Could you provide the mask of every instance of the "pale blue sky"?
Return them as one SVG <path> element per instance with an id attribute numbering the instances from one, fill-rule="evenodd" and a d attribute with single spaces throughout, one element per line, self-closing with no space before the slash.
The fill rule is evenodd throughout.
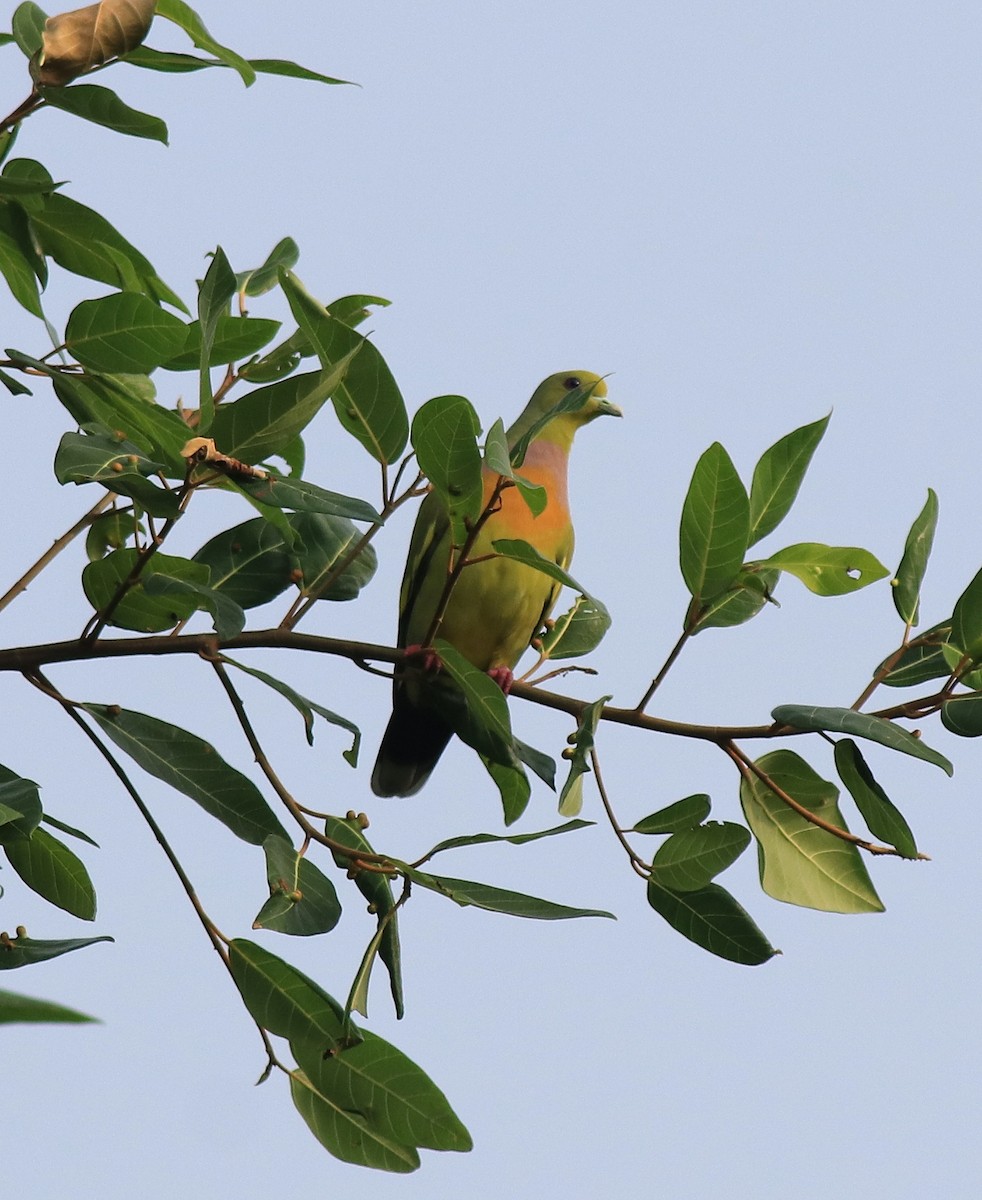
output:
<path id="1" fill-rule="evenodd" d="M 768 547 L 806 540 L 865 545 L 893 568 L 929 485 L 940 493 L 941 523 L 925 594 L 925 620 L 941 620 L 982 560 L 975 475 L 980 383 L 982 12 L 976 3 L 653 2 L 352 5 L 200 3 L 213 33 L 248 55 L 286 57 L 362 84 L 346 90 L 265 78 L 247 92 L 230 72 L 177 78 L 119 68 L 103 80 L 170 123 L 171 148 L 125 139 L 47 111 L 27 122 L 17 152 L 43 159 L 74 197 L 108 214 L 186 297 L 218 240 L 241 270 L 288 233 L 302 247 L 298 275 L 322 298 L 366 290 L 394 301 L 371 325 L 411 407 L 446 391 L 469 395 L 486 421 L 514 416 L 543 375 L 571 367 L 605 372 L 626 420 L 591 426 L 575 448 L 571 487 L 578 531 L 575 576 L 605 599 L 616 622 L 578 694 L 635 701 L 677 636 L 687 600 L 677 567 L 677 518 L 696 457 L 718 438 L 745 473 L 780 434 L 835 410 L 797 507 Z M 956 760 L 954 783 L 926 764 L 871 755 L 880 780 L 905 812 L 932 863 L 873 862 L 885 915 L 841 918 L 782 905 L 760 894 L 750 852 L 723 878 L 785 954 L 754 970 L 714 960 L 662 925 L 604 827 L 560 841 L 458 852 L 445 871 L 618 913 L 614 922 L 532 924 L 416 896 L 403 922 L 408 1014 L 397 1026 L 380 980 L 372 994 L 372 1026 L 415 1058 L 445 1090 L 477 1143 L 470 1156 L 428 1154 L 415 1177 L 389 1177 L 336 1163 L 312 1140 L 278 1080 L 252 1088 L 264 1062 L 256 1034 L 146 830 L 71 727 L 16 678 L 3 683 L 5 764 L 39 780 L 50 812 L 88 828 L 104 849 L 86 855 L 101 897 L 96 929 L 118 939 L 1 981 L 100 1015 L 93 1028 L 8 1027 L 3 1033 L 5 1188 L 20 1200 L 114 1195 L 265 1198 L 276 1194 L 443 1198 L 663 1196 L 672 1200 L 975 1197 L 978 1177 L 978 747 L 925 726 L 926 739 Z M 787 579 L 774 609 L 740 630 L 706 632 L 688 648 L 653 709 L 677 719 L 761 721 L 778 702 L 850 703 L 900 632 L 885 583 L 851 599 L 818 600 Z M 253 659 L 365 727 L 365 764 L 352 773 L 327 729 L 309 752 L 293 715 L 251 699 L 291 787 L 316 807 L 368 809 L 376 845 L 411 857 L 446 835 L 501 830 L 497 797 L 468 752 L 455 746 L 416 799 L 379 802 L 368 793 L 369 766 L 387 711 L 387 688 L 344 662 Z M 84 494 L 54 485 L 49 462 L 68 417 L 41 393 L 25 403 L 8 398 L 7 507 L 0 542 L 10 578 L 80 513 Z M 718 818 L 739 819 L 735 773 L 712 749 L 606 728 L 600 742 L 609 790 L 626 823 L 694 790 L 712 793 Z M 141 662 L 51 671 L 69 695 L 124 703 L 194 727 L 246 770 L 250 761 L 210 680 L 190 662 Z M 221 928 L 243 935 L 262 898 L 262 863 L 187 801 L 148 782 L 146 792 Z M 379 542 L 382 569 L 359 605 L 319 606 L 309 630 L 389 641 L 411 516 L 403 512 Z M 3 645 L 74 634 L 85 619 L 73 557 L 4 614 Z M 325 939 L 266 939 L 267 945 L 342 995 L 370 931 L 352 902 L 342 929 Z M 374 499 L 372 465 L 326 416 L 309 439 L 309 479 Z M 89 932 L 23 893 L 4 873 L 3 920 L 48 937 Z M 517 703 L 512 716 L 523 738 L 558 753 L 569 725 Z M 27 92 L 18 51 L 4 49 L 0 91 L 6 112 Z M 41 333 L 7 303 L 3 344 L 42 351 Z M 48 294 L 56 318 L 86 293 L 58 272 Z M 521 829 L 555 823 L 555 797 L 539 787 Z M 215 529 L 246 515 L 215 503 Z M 189 528 L 175 550 L 191 552 L 206 538 Z M 181 44 L 162 21 L 150 44 Z M 601 815 L 589 787 L 586 817 Z"/>

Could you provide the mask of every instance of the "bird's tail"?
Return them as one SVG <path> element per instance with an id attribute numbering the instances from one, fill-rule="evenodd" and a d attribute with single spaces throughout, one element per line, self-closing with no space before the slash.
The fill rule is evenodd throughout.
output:
<path id="1" fill-rule="evenodd" d="M 415 704 L 398 686 L 394 691 L 393 711 L 381 743 L 371 780 L 373 794 L 382 797 L 406 797 L 417 793 L 427 780 L 444 750 L 452 734 L 451 728 L 433 709 Z"/>

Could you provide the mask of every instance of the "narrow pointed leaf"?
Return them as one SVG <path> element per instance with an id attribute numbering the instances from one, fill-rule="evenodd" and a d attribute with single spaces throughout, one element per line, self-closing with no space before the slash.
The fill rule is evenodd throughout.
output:
<path id="1" fill-rule="evenodd" d="M 835 764 L 841 780 L 851 795 L 872 835 L 892 846 L 905 858 L 917 859 L 918 853 L 912 833 L 904 817 L 891 801 L 873 776 L 858 746 L 849 739 L 843 738 L 836 742 L 834 752 Z"/>
<path id="2" fill-rule="evenodd" d="M 221 641 L 230 640 L 242 632 L 246 623 L 245 611 L 234 601 L 208 584 L 191 578 L 172 575 L 158 565 L 158 569 L 142 582 L 143 592 L 146 597 L 180 598 L 193 601 L 197 609 L 205 609 L 211 614 L 215 631 Z"/>
<path id="3" fill-rule="evenodd" d="M 950 639 L 951 644 L 974 661 L 982 660 L 982 569 L 973 578 L 956 603 L 953 615 Z"/>
<path id="4" fill-rule="evenodd" d="M 269 474 L 266 479 L 242 479 L 236 481 L 236 486 L 264 505 L 280 508 L 346 518 L 373 524 L 381 524 L 382 519 L 378 512 L 364 500 L 335 493 L 298 479 Z"/>
<path id="5" fill-rule="evenodd" d="M 353 879 L 359 891 L 369 903 L 370 910 L 378 919 L 377 931 L 380 931 L 378 953 L 388 973 L 391 993 L 397 1019 L 402 1019 L 405 1011 L 401 965 L 401 947 L 395 901 L 390 878 L 382 873 L 359 868 L 354 857 L 335 851 L 331 851 L 336 865 L 345 872 L 354 871 Z M 329 816 L 325 823 L 325 834 L 335 842 L 368 855 L 374 855 L 374 851 L 357 822 Z"/>
<path id="6" fill-rule="evenodd" d="M 89 426 L 85 433 L 66 433 L 62 438 L 55 456 L 54 470 L 59 483 L 81 485 L 95 481 L 114 493 L 132 497 L 152 516 L 176 517 L 180 511 L 176 494 L 152 483 L 148 477 L 160 470 L 162 465 L 146 458 L 138 447 L 124 438 L 118 438 Z"/>
<path id="7" fill-rule="evenodd" d="M 125 135 L 158 141 L 166 145 L 168 141 L 168 131 L 165 122 L 156 116 L 130 107 L 112 90 L 98 85 L 77 83 L 69 87 L 43 86 L 38 89 L 48 105 Z"/>
<path id="8" fill-rule="evenodd" d="M 170 20 L 185 31 L 196 47 L 212 54 L 223 63 L 237 71 L 247 87 L 255 82 L 255 71 L 244 58 L 219 42 L 210 34 L 197 12 L 181 0 L 157 0 L 156 9 L 157 16 Z"/>
<path id="9" fill-rule="evenodd" d="M 229 963 L 232 975 L 248 1011 L 257 1023 L 274 1035 L 319 1045 L 322 1050 L 337 1049 L 360 1036 L 353 1026 L 346 1028 L 342 1006 L 316 983 L 298 970 L 258 944 L 238 937 L 229 944 Z"/>
<path id="10" fill-rule="evenodd" d="M 293 267 L 299 259 L 299 249 L 293 238 L 285 237 L 277 243 L 260 267 L 240 273 L 237 277 L 237 288 L 242 294 L 255 297 L 264 294 L 279 285 L 279 272 Z"/>
<path id="11" fill-rule="evenodd" d="M 514 845 L 521 845 L 542 839 L 594 826 L 595 822 L 576 819 L 568 821 L 558 826 L 549 829 L 522 834 L 510 835 L 501 835 L 481 834 L 460 836 L 442 841 L 430 849 L 425 857 L 429 859 L 438 853 L 457 848 L 494 843 L 506 843 Z"/>
<path id="12" fill-rule="evenodd" d="M 843 708 L 796 705 L 782 705 L 772 710 L 772 716 L 776 722 L 804 730 L 842 733 L 870 740 L 938 766 L 950 776 L 954 769 L 948 759 L 925 744 L 906 730 L 885 719 Z"/>
<path id="13" fill-rule="evenodd" d="M 430 690 L 430 698 L 464 741 L 486 757 L 509 768 L 521 770 L 512 735 L 506 700 L 500 689 L 487 675 L 476 668 L 450 644 L 437 638 L 435 646 L 446 673 L 456 685 L 456 693 L 448 697 L 439 679 Z"/>
<path id="14" fill-rule="evenodd" d="M 759 869 L 762 889 L 775 899 L 824 911 L 844 913 L 878 912 L 884 910 L 856 846 L 813 824 L 786 803 L 755 775 L 741 780 L 740 795 L 745 815 L 758 844 Z M 756 764 L 780 788 L 813 813 L 837 828 L 847 829 L 837 802 L 839 789 L 816 774 L 808 764 L 792 751 L 780 750 L 765 754 Z"/>
<path id="15" fill-rule="evenodd" d="M 373 577 L 377 568 L 377 555 L 372 545 L 365 545 L 354 559 L 341 568 L 362 538 L 362 532 L 345 517 L 316 513 L 305 512 L 291 514 L 290 522 L 301 543 L 295 552 L 301 576 L 299 583 L 303 596 L 315 595 L 318 600 L 345 601 L 354 599 Z"/>
<path id="16" fill-rule="evenodd" d="M 893 601 L 899 615 L 904 622 L 912 626 L 918 625 L 920 592 L 935 534 L 938 517 L 938 503 L 936 494 L 929 487 L 927 501 L 912 526 L 907 538 L 903 555 L 893 583 Z"/>
<path id="17" fill-rule="evenodd" d="M 747 912 L 727 891 L 717 884 L 711 884 L 697 891 L 673 892 L 651 879 L 648 884 L 647 895 L 649 905 L 683 936 L 718 957 L 744 965 L 761 965 L 778 953 Z"/>
<path id="18" fill-rule="evenodd" d="M 285 831 L 253 782 L 224 761 L 210 744 L 187 730 L 147 715 L 113 706 L 85 703 L 84 708 L 109 738 L 147 772 L 187 796 L 245 841 L 259 846 L 271 833 L 286 837 Z"/>
<path id="19" fill-rule="evenodd" d="M 554 920 L 587 917 L 603 917 L 615 919 L 612 913 L 601 910 L 576 908 L 486 884 L 425 873 L 400 863 L 400 870 L 417 885 L 445 896 L 462 907 L 473 906 L 490 911 L 529 919 Z"/>
<path id="20" fill-rule="evenodd" d="M 936 625 L 913 640 L 883 679 L 883 683 L 888 686 L 899 687 L 915 686 L 930 680 L 947 678 L 952 671 L 943 652 L 951 633 L 951 620 Z M 876 673 L 882 668 L 882 663 Z"/>
<path id="21" fill-rule="evenodd" d="M 482 763 L 498 790 L 502 805 L 505 826 L 512 824 L 525 814 L 531 795 L 531 783 L 520 765 L 510 765 L 495 761 L 484 755 L 480 755 Z"/>
<path id="22" fill-rule="evenodd" d="M 58 957 L 64 954 L 102 942 L 113 942 L 113 938 L 106 935 L 95 937 L 76 939 L 44 940 L 30 938 L 25 935 L 11 940 L 10 944 L 0 944 L 0 970 L 13 969 Z"/>
<path id="23" fill-rule="evenodd" d="M 750 537 L 748 545 L 753 545 L 779 525 L 793 505 L 812 457 L 825 432 L 829 419 L 828 415 L 818 421 L 803 426 L 782 438 L 764 453 L 755 468 L 750 493 Z"/>
<path id="24" fill-rule="evenodd" d="M 749 501 L 744 487 L 728 454 L 721 444 L 715 443 L 699 458 L 683 506 L 680 528 L 680 565 L 684 581 L 692 596 L 706 602 L 729 586 L 740 570 L 748 543 L 750 523 Z"/>
<path id="25" fill-rule="evenodd" d="M 54 1002 L 15 993 L 5 990 L 0 990 L 0 1024 L 19 1023 L 94 1023 L 97 1019 Z"/>
<path id="26" fill-rule="evenodd" d="M 42 808 L 38 785 L 31 780 L 21 777 L 6 767 L 0 767 L 0 845 L 15 839 L 28 839 L 42 820 Z"/>
<path id="27" fill-rule="evenodd" d="M 236 277 L 222 248 L 218 246 L 214 252 L 204 277 L 199 286 L 197 311 L 200 333 L 199 362 L 199 423 L 197 431 L 202 436 L 209 432 L 214 421 L 215 409 L 209 371 L 211 353 L 219 321 L 229 315 L 228 310 L 231 299 L 236 290 Z"/>
<path id="28" fill-rule="evenodd" d="M 344 729 L 353 735 L 352 746 L 342 754 L 352 767 L 356 767 L 361 738 L 361 733 L 358 727 L 346 718 L 305 697 L 284 682 L 260 670 L 248 667 L 224 656 L 224 661 L 259 680 L 276 691 L 291 703 L 303 717 L 308 744 L 313 745 L 314 714 L 319 715 L 330 724 Z"/>

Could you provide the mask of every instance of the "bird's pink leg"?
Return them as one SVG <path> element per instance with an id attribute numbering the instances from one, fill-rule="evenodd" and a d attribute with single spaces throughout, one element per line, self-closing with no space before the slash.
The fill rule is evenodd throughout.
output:
<path id="1" fill-rule="evenodd" d="M 499 686 L 503 694 L 507 696 L 510 692 L 514 679 L 513 673 L 510 668 L 503 666 L 490 668 L 487 673 L 494 683 Z"/>
<path id="2" fill-rule="evenodd" d="M 429 674 L 436 673 L 442 669 L 442 662 L 438 654 L 433 648 L 417 644 L 405 646 L 404 652 L 406 659 L 414 659 L 422 670 Z"/>

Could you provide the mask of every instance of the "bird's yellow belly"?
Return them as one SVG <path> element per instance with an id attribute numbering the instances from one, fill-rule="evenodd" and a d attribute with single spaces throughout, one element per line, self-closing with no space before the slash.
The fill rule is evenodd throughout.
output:
<path id="1" fill-rule="evenodd" d="M 474 665 L 483 671 L 500 666 L 514 667 L 535 632 L 547 601 L 555 585 L 546 575 L 511 560 L 499 558 L 475 564 L 464 569 L 454 588 L 444 620 L 437 636 L 449 642 Z"/>

